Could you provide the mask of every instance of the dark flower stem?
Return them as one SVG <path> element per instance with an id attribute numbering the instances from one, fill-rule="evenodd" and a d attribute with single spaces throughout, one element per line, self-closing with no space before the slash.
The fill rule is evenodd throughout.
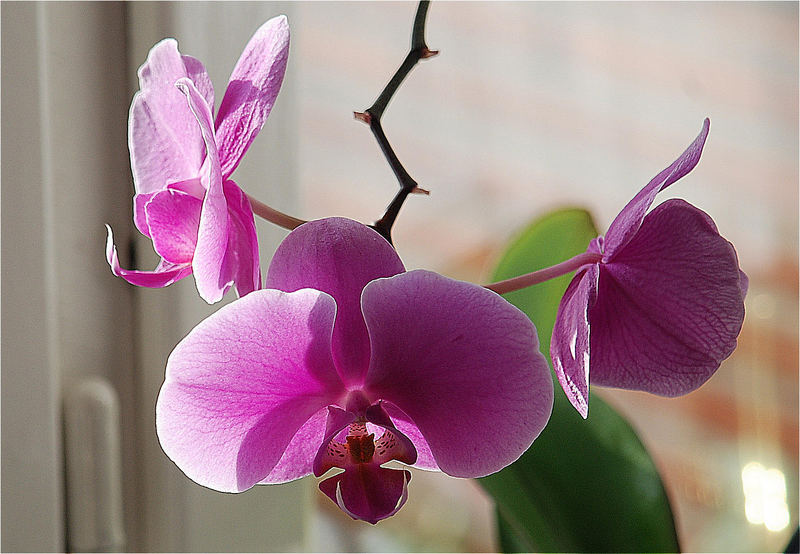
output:
<path id="1" fill-rule="evenodd" d="M 420 193 L 427 194 L 407 172 L 393 150 L 382 128 L 381 117 L 391 99 L 404 79 L 419 61 L 437 55 L 438 51 L 431 50 L 427 47 L 424 36 L 427 11 L 430 3 L 426 0 L 419 2 L 413 27 L 411 43 L 411 49 L 402 63 L 373 104 L 363 112 L 354 112 L 355 117 L 369 126 L 379 146 L 396 177 L 401 188 L 387 208 L 382 218 L 375 222 L 372 227 L 391 243 L 391 229 L 406 198 L 411 193 Z"/>
<path id="2" fill-rule="evenodd" d="M 585 265 L 600 262 L 602 255 L 595 253 L 585 252 L 553 266 L 523 275 L 483 286 L 484 287 L 500 294 L 516 291 L 566 274 L 576 270 Z"/>

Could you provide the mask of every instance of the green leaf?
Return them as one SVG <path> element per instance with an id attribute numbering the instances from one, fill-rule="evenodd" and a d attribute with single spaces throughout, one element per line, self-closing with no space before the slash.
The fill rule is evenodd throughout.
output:
<path id="1" fill-rule="evenodd" d="M 511 553 L 522 553 L 534 551 L 534 547 L 529 543 L 524 542 L 526 535 L 523 533 L 518 533 L 513 530 L 510 525 L 500 513 L 499 510 L 495 509 L 495 516 L 497 524 L 498 542 L 502 552 Z"/>
<path id="2" fill-rule="evenodd" d="M 547 426 L 528 451 L 516 462 L 501 471 L 478 481 L 494 497 L 497 506 L 499 538 L 505 551 L 531 550 L 569 552 L 587 551 L 600 552 L 678 552 L 679 546 L 670 505 L 659 475 L 646 450 L 629 424 L 595 394 L 591 394 L 588 420 L 583 420 L 566 398 L 555 378 L 555 400 L 553 414 Z M 498 264 L 493 280 L 501 280 L 550 266 L 583 252 L 591 239 L 598 235 L 590 215 L 585 210 L 568 209 L 553 212 L 534 222 L 510 246 Z M 543 354 L 549 359 L 549 345 L 559 301 L 572 276 L 568 275 L 503 296 L 523 311 L 536 323 Z"/>

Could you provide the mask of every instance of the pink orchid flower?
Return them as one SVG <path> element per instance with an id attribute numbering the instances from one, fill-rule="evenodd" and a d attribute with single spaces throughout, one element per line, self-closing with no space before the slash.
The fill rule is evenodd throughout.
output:
<path id="1" fill-rule="evenodd" d="M 747 278 L 740 268 L 734 246 L 721 236 L 710 216 L 696 207 L 680 199 L 667 200 L 645 215 L 658 193 L 689 173 L 699 161 L 710 128 L 707 118 L 700 134 L 679 158 L 655 177 L 628 203 L 611 224 L 605 238 L 599 237 L 591 241 L 587 251 L 597 255 L 598 261 L 579 268 L 561 300 L 551 341 L 551 355 L 558 378 L 570 401 L 583 417 L 587 418 L 589 383 L 605 386 L 645 391 L 664 396 L 677 396 L 689 393 L 705 383 L 733 351 L 743 322 Z"/>
<path id="2" fill-rule="evenodd" d="M 162 258 L 154 271 L 127 270 L 120 267 L 110 227 L 107 242 L 107 259 L 114 274 L 135 285 L 150 287 L 164 287 L 193 273 L 200 296 L 210 303 L 218 302 L 233 283 L 241 296 L 261 287 L 258 247 L 253 212 L 248 198 L 230 177 L 268 117 L 283 81 L 288 56 L 289 32 L 285 15 L 270 20 L 259 28 L 248 43 L 234 69 L 215 120 L 213 116 L 214 90 L 202 62 L 179 53 L 175 39 L 165 39 L 154 46 L 139 71 L 140 90 L 134 95 L 129 118 L 129 144 L 135 191 L 133 216 L 137 228 L 153 241 L 154 250 Z"/>
<path id="3" fill-rule="evenodd" d="M 319 477 L 334 467 L 343 470 L 320 483 L 320 489 L 351 517 L 373 523 L 393 515 L 406 502 L 410 471 L 382 467 L 392 459 L 421 469 L 440 470 L 455 477 L 480 477 L 497 471 L 519 458 L 543 429 L 552 411 L 553 384 L 545 357 L 539 352 L 535 327 L 524 314 L 488 289 L 423 270 L 406 271 L 391 245 L 371 228 L 351 220 L 332 218 L 305 223 L 290 233 L 277 250 L 269 268 L 264 288 L 225 306 L 194 328 L 171 353 L 156 408 L 157 431 L 164 452 L 195 482 L 218 491 L 239 492 L 258 484 L 283 483 L 313 473 Z"/>

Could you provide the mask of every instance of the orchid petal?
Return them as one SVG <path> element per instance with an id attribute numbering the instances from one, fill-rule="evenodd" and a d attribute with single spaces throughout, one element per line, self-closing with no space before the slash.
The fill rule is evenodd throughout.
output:
<path id="1" fill-rule="evenodd" d="M 157 194 L 163 191 L 158 191 L 146 194 L 138 194 L 134 196 L 134 222 L 140 232 L 149 238 L 151 237 L 144 206 Z M 167 185 L 165 190 L 172 190 L 177 191 L 202 199 L 205 193 L 205 190 L 200 182 L 200 178 L 193 178 L 187 180 L 171 183 Z"/>
<path id="2" fill-rule="evenodd" d="M 202 201 L 194 197 L 176 190 L 165 190 L 153 195 L 145 207 L 147 224 L 155 251 L 165 260 L 174 264 L 191 263 L 195 251 Z"/>
<path id="3" fill-rule="evenodd" d="M 171 183 L 166 186 L 167 190 L 175 190 L 195 197 L 202 200 L 206 192 L 206 190 L 199 176 L 194 178 L 182 181 Z"/>
<path id="4" fill-rule="evenodd" d="M 283 80 L 287 63 L 289 43 L 289 30 L 286 16 L 280 16 L 269 20 L 260 27 L 250 40 L 241 55 L 232 73 L 217 116 L 216 129 L 223 178 L 229 177 L 256 136 L 262 128 L 274 104 Z"/>
<path id="5" fill-rule="evenodd" d="M 280 460 L 272 470 L 259 484 L 274 484 L 288 482 L 313 473 L 313 461 L 324 438 L 328 411 L 327 408 L 322 408 L 309 419 L 296 433 L 286 448 Z"/>
<path id="6" fill-rule="evenodd" d="M 602 261 L 612 261 L 614 256 L 618 252 L 633 238 L 640 226 L 645 214 L 659 192 L 677 181 L 689 173 L 698 164 L 709 130 L 710 124 L 709 120 L 705 119 L 701 132 L 678 159 L 652 179 L 623 209 L 612 222 L 605 237 L 605 256 Z"/>
<path id="7" fill-rule="evenodd" d="M 406 470 L 397 470 L 385 468 L 372 464 L 359 464 L 321 482 L 318 487 L 345 512 L 354 519 L 361 520 L 374 524 L 393 515 L 403 506 L 407 499 L 407 485 L 411 478 L 411 473 Z"/>
<path id="8" fill-rule="evenodd" d="M 362 294 L 362 305 L 371 341 L 372 361 L 364 385 L 366 391 L 395 405 L 408 415 L 423 434 L 441 471 L 457 477 L 479 477 L 495 472 L 516 460 L 531 444 L 545 426 L 552 410 L 553 386 L 546 360 L 539 351 L 535 327 L 523 313 L 496 294 L 480 286 L 450 279 L 429 271 L 417 270 L 368 283 Z"/>
<path id="9" fill-rule="evenodd" d="M 747 275 L 740 269 L 740 287 L 741 293 L 743 298 L 746 297 L 749 287 L 749 279 Z"/>
<path id="10" fill-rule="evenodd" d="M 365 413 L 367 421 L 384 428 L 383 435 L 375 440 L 375 450 L 373 462 L 379 465 L 395 459 L 410 466 L 416 462 L 417 454 L 415 447 L 411 440 L 398 430 L 384 409 L 383 402 L 380 401 L 368 407 Z"/>
<path id="11" fill-rule="evenodd" d="M 328 406 L 328 410 L 326 422 L 325 433 L 323 439 L 319 444 L 313 462 L 313 472 L 315 476 L 319 477 L 333 467 L 341 467 L 341 464 L 337 465 L 331 464 L 329 459 L 333 453 L 332 449 L 337 447 L 332 442 L 340 432 L 356 421 L 357 417 L 354 413 L 344 410 L 336 406 Z M 342 459 L 342 463 L 346 462 L 347 453 L 343 451 L 338 453 Z"/>
<path id="12" fill-rule="evenodd" d="M 384 402 L 383 406 L 398 430 L 406 436 L 412 443 L 417 453 L 417 458 L 413 465 L 413 467 L 425 470 L 434 471 L 441 471 L 435 460 L 435 459 L 425 438 L 419 429 L 409 417 L 398 408 L 389 402 Z"/>
<path id="13" fill-rule="evenodd" d="M 202 485 L 221 491 L 242 491 L 263 480 L 274 471 L 294 437 L 312 417 L 344 392 L 330 356 L 330 341 L 336 307 L 332 297 L 309 289 L 290 293 L 273 290 L 259 290 L 223 307 L 198 325 L 178 345 L 169 357 L 165 378 L 156 407 L 157 431 L 163 450 L 190 478 Z"/>
<path id="14" fill-rule="evenodd" d="M 206 191 L 199 224 L 196 253 L 193 262 L 193 269 L 199 294 L 206 302 L 213 303 L 219 301 L 233 282 L 231 272 L 223 272 L 223 261 L 228 244 L 228 211 L 224 193 L 218 155 L 214 139 L 210 108 L 190 79 L 179 79 L 176 85 L 185 96 L 200 128 L 204 140 L 207 157 L 203 167 L 202 181 L 206 187 Z"/>
<path id="15" fill-rule="evenodd" d="M 372 280 L 393 275 L 404 271 L 403 264 L 390 244 L 374 230 L 360 223 L 344 218 L 328 218 L 303 224 L 290 233 L 275 252 L 264 283 L 265 287 L 288 291 L 308 287 L 327 292 L 337 301 L 337 315 L 333 336 L 333 358 L 341 375 L 347 384 L 359 384 L 369 365 L 370 353 L 369 338 L 362 314 L 360 301 L 362 289 Z"/>
<path id="16" fill-rule="evenodd" d="M 697 388 L 710 378 L 723 360 L 733 352 L 744 318 L 744 300 L 741 274 L 734 247 L 719 234 L 711 218 L 702 211 L 682 200 L 672 199 L 658 206 L 645 218 L 637 234 L 614 258 L 613 262 L 602 266 L 599 280 L 598 299 L 589 314 L 591 322 L 592 382 L 599 385 L 646 391 L 665 396 L 683 395 Z"/>
<path id="17" fill-rule="evenodd" d="M 195 85 L 205 100 L 208 106 L 212 107 L 212 114 L 215 103 L 215 98 L 213 86 L 210 77 L 201 61 L 191 56 L 183 54 L 181 57 L 185 67 L 186 75 Z"/>
<path id="18" fill-rule="evenodd" d="M 553 330 L 550 347 L 550 353 L 556 375 L 568 399 L 585 420 L 588 415 L 589 382 L 590 374 L 590 343 L 592 330 L 588 315 L 589 306 L 593 305 L 597 296 L 598 265 L 594 264 L 578 272 L 568 286 L 559 305 Z"/>
<path id="19" fill-rule="evenodd" d="M 132 102 L 129 118 L 129 144 L 132 170 L 136 192 L 142 194 L 163 190 L 167 183 L 196 177 L 205 155 L 202 136 L 191 112 L 187 109 L 186 101 L 174 85 L 177 80 L 187 77 L 187 68 L 177 48 L 177 42 L 173 39 L 164 39 L 151 49 L 146 62 L 139 68 L 140 91 L 136 93 Z"/>
<path id="20" fill-rule="evenodd" d="M 146 194 L 137 194 L 134 196 L 133 203 L 134 210 L 133 217 L 134 223 L 138 230 L 146 237 L 151 238 L 150 231 L 147 224 L 145 209 L 146 204 L 157 194 L 162 191 L 159 191 Z"/>
<path id="21" fill-rule="evenodd" d="M 229 215 L 228 245 L 223 264 L 231 269 L 223 269 L 222 274 L 233 274 L 239 296 L 243 296 L 253 291 L 261 288 L 261 280 L 258 241 L 253 213 L 250 202 L 246 194 L 231 179 L 222 183 Z"/>
<path id="22" fill-rule="evenodd" d="M 107 231 L 106 256 L 108 262 L 114 275 L 122 278 L 133 285 L 154 288 L 160 288 L 171 284 L 191 274 L 193 269 L 190 264 L 180 264 L 160 263 L 156 270 L 152 271 L 126 270 L 120 267 L 117 251 L 114 245 L 112 232 L 110 226 L 106 225 Z"/>

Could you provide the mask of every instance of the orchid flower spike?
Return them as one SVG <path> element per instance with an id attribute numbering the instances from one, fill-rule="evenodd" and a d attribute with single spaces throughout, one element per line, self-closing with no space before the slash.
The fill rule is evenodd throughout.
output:
<path id="1" fill-rule="evenodd" d="M 218 491 L 239 492 L 258 484 L 280 483 L 338 468 L 339 472 L 320 482 L 320 489 L 350 517 L 374 523 L 395 514 L 406 501 L 411 472 L 382 466 L 391 460 L 464 478 L 486 476 L 513 462 L 531 445 L 551 416 L 554 389 L 545 357 L 539 352 L 535 327 L 523 313 L 490 290 L 424 270 L 406 271 L 392 246 L 373 229 L 348 219 L 331 218 L 305 223 L 290 233 L 276 251 L 267 275 L 265 287 L 221 308 L 191 331 L 171 353 L 156 408 L 156 426 L 162 449 L 195 482 Z"/>
<path id="2" fill-rule="evenodd" d="M 707 118 L 699 135 L 679 158 L 650 181 L 625 207 L 612 222 L 606 235 L 592 240 L 587 251 L 600 256 L 600 260 L 580 267 L 561 300 L 551 340 L 551 357 L 560 383 L 572 404 L 585 419 L 588 414 L 589 383 L 597 385 L 644 391 L 670 397 L 689 393 L 705 383 L 733 351 L 743 323 L 747 276 L 740 270 L 734 246 L 720 235 L 711 217 L 696 207 L 680 199 L 667 200 L 646 214 L 657 193 L 687 175 L 698 163 L 709 129 Z"/>
<path id="3" fill-rule="evenodd" d="M 175 39 L 165 39 L 154 46 L 138 72 L 140 87 L 132 102 L 129 121 L 129 145 L 135 190 L 133 217 L 137 228 L 153 241 L 153 248 L 162 259 L 154 271 L 127 270 L 120 267 L 109 226 L 106 253 L 113 273 L 138 286 L 164 287 L 193 273 L 200 296 L 209 303 L 217 302 L 234 283 L 240 296 L 260 288 L 261 280 L 257 239 L 252 209 L 248 198 L 230 177 L 248 148 L 265 123 L 277 96 L 285 73 L 289 43 L 289 31 L 286 16 L 279 16 L 268 21 L 258 29 L 246 46 L 233 71 L 218 112 L 214 120 L 214 90 L 202 62 L 179 52 Z"/>

